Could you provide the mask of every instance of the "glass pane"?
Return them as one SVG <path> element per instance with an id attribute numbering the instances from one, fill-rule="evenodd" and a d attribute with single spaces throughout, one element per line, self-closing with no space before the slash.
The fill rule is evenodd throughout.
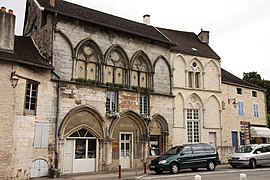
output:
<path id="1" fill-rule="evenodd" d="M 89 140 L 88 141 L 88 158 L 96 158 L 96 139 L 91 139 Z"/>
<path id="2" fill-rule="evenodd" d="M 75 141 L 75 159 L 85 159 L 86 157 L 86 140 L 78 139 Z"/>
<path id="3" fill-rule="evenodd" d="M 80 137 L 85 137 L 85 134 L 88 132 L 84 129 L 80 129 L 82 130 L 79 130 Z"/>

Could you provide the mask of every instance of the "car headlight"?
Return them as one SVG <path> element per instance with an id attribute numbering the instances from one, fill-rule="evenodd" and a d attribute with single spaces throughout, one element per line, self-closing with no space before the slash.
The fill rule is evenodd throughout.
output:
<path id="1" fill-rule="evenodd" d="M 164 164 L 168 161 L 165 160 L 161 160 L 161 162 L 160 160 L 158 164 Z"/>
<path id="2" fill-rule="evenodd" d="M 240 160 L 249 160 L 249 157 L 240 157 Z"/>

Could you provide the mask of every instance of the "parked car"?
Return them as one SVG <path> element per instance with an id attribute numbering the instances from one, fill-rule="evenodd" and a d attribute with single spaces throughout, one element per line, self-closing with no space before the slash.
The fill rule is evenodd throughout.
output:
<path id="1" fill-rule="evenodd" d="M 179 173 L 180 169 L 185 169 L 189 168 L 195 171 L 199 168 L 206 168 L 210 171 L 214 171 L 217 165 L 220 164 L 219 156 L 217 151 L 216 150 L 212 145 L 208 144 L 201 143 L 199 144 L 186 144 L 182 146 L 177 146 L 173 147 L 167 151 L 164 155 L 158 157 L 151 161 L 151 165 L 150 163 L 149 168 L 151 171 L 155 171 L 157 174 L 161 174 L 164 171 L 169 171 L 173 174 Z"/>
<path id="2" fill-rule="evenodd" d="M 234 168 L 235 168 L 238 166 L 249 166 L 250 168 L 254 168 L 259 165 L 270 164 L 270 144 L 252 144 L 248 145 L 242 145 L 229 157 L 228 161 L 230 165 Z"/>

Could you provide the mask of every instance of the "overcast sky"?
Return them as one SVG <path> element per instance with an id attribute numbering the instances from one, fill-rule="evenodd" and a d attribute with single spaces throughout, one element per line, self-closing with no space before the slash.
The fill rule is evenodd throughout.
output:
<path id="1" fill-rule="evenodd" d="M 165 0 L 84 0 L 68 0 L 68 1 L 110 14 L 138 22 L 143 22 L 143 15 L 150 14 L 150 24 L 154 26 L 190 32 L 199 33 L 201 29 L 210 31 L 210 46 L 221 58 L 221 67 L 241 78 L 243 77 L 243 72 L 249 72 L 256 71 L 263 79 L 270 80 L 270 0 Z M 25 0 L 0 0 L 0 6 L 4 6 L 8 9 L 13 9 L 16 16 L 16 34 L 21 36 L 24 18 Z"/>

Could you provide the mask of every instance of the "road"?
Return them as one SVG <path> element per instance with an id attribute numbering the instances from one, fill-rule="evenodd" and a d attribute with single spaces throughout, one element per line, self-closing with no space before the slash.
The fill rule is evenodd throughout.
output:
<path id="1" fill-rule="evenodd" d="M 142 175 L 139 179 L 145 179 L 143 180 L 150 179 L 156 179 L 156 180 L 160 179 L 175 180 L 180 180 L 178 179 L 185 180 L 193 180 L 195 179 L 195 175 L 199 175 L 201 176 L 201 180 L 240 180 L 240 174 L 242 173 L 246 174 L 247 180 L 270 180 L 270 166 L 269 166 L 262 167 L 254 169 L 244 168 L 240 168 L 234 169 L 229 167 L 227 168 L 218 168 L 214 171 L 209 172 L 203 169 L 199 169 L 198 172 L 193 172 L 189 170 L 183 171 L 179 173 L 174 175 L 167 173 L 166 173 L 159 175 L 156 174 L 151 172 L 146 175 Z"/>

